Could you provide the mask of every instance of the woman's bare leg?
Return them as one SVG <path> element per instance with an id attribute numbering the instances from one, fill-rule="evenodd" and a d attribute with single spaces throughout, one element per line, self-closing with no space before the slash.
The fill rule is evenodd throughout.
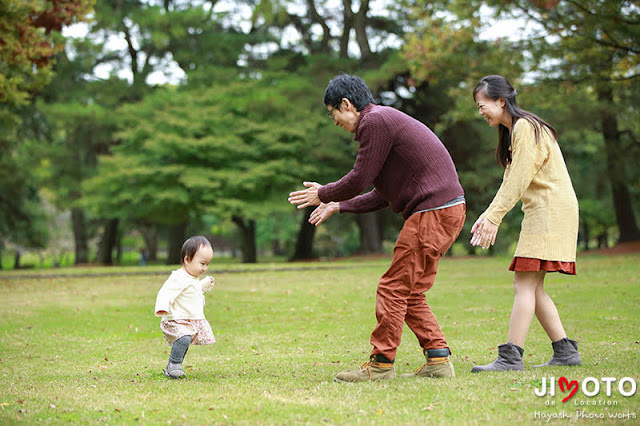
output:
<path id="1" fill-rule="evenodd" d="M 536 304 L 537 288 L 544 282 L 545 271 L 525 272 L 520 272 L 516 271 L 514 277 L 514 288 L 515 296 L 511 316 L 509 330 L 508 341 L 522 348 L 524 344 L 533 316 L 536 311 L 537 302 Z"/>
<path id="2" fill-rule="evenodd" d="M 535 297 L 536 301 L 535 310 L 535 314 L 543 328 L 552 342 L 556 342 L 566 337 L 567 336 L 555 305 L 553 301 L 550 297 L 544 290 L 544 281 L 542 281 L 536 289 L 536 293 Z"/>

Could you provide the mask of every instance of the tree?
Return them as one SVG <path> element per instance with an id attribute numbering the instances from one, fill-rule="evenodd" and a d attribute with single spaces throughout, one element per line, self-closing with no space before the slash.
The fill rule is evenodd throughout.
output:
<path id="1" fill-rule="evenodd" d="M 230 79 L 208 88 L 159 90 L 140 103 L 123 107 L 120 112 L 123 119 L 119 145 L 113 149 L 113 155 L 101 157 L 97 176 L 87 183 L 87 192 L 94 194 L 85 200 L 86 205 L 99 209 L 112 211 L 114 215 L 180 227 L 191 218 L 210 212 L 233 220 L 240 230 L 243 243 L 243 261 L 256 262 L 255 235 L 255 221 L 275 210 L 285 208 L 280 198 L 292 185 L 314 170 L 314 165 L 301 164 L 295 159 L 308 153 L 313 146 L 307 127 L 308 108 L 296 101 L 306 90 L 307 81 L 282 74 L 268 74 L 260 78 Z M 173 255 L 168 261 L 172 263 L 180 260 Z"/>
<path id="2" fill-rule="evenodd" d="M 638 152 L 636 141 L 638 112 L 631 99 L 637 96 L 638 34 L 637 22 L 638 8 L 630 2 L 596 1 L 543 2 L 523 0 L 506 2 L 493 1 L 446 4 L 433 1 L 428 8 L 416 12 L 421 24 L 407 38 L 404 53 L 411 67 L 411 75 L 420 85 L 429 84 L 445 88 L 449 105 L 436 126 L 453 155 L 466 193 L 468 214 L 473 215 L 478 206 L 485 206 L 498 175 L 489 178 L 485 170 L 493 170 L 490 164 L 481 162 L 483 156 L 475 155 L 479 149 L 487 152 L 488 146 L 473 142 L 492 136 L 473 122 L 474 110 L 470 95 L 473 86 L 483 75 L 498 74 L 507 75 L 517 88 L 522 106 L 550 120 L 560 132 L 562 146 L 580 201 L 587 201 L 582 216 L 582 240 L 590 234 L 589 229 L 606 229 L 601 217 L 590 206 L 601 206 L 602 197 L 610 193 L 613 197 L 621 241 L 636 238 L 633 214 L 633 189 L 629 190 L 629 182 L 637 181 L 638 175 L 636 169 L 628 170 L 625 164 L 635 164 Z M 537 25 L 537 32 L 527 38 L 480 40 L 480 31 L 491 23 L 481 21 L 479 10 L 483 3 L 496 8 L 497 16 L 515 16 Z M 428 111 L 433 111 L 447 102 L 431 96 L 437 104 Z M 607 179 L 612 183 L 611 192 L 604 189 L 600 183 Z M 607 159 L 608 169 L 600 167 L 599 155 Z M 435 8 L 441 10 L 444 5 L 450 13 L 433 13 Z M 455 140 L 467 141 L 463 146 Z"/>
<path id="3" fill-rule="evenodd" d="M 246 42 L 247 37 L 233 29 L 233 24 L 226 26 L 222 24 L 224 15 L 212 12 L 217 1 L 196 1 L 168 0 L 164 2 L 116 0 L 97 2 L 95 18 L 91 23 L 86 41 L 103 48 L 92 65 L 111 66 L 112 76 L 105 84 L 120 80 L 115 75 L 127 70 L 131 80 L 125 93 L 115 89 L 121 95 L 118 106 L 128 102 L 138 102 L 155 89 L 151 77 L 155 74 L 163 74 L 170 63 L 175 62 L 191 77 L 190 84 L 207 84 L 209 63 L 221 66 L 235 64 Z M 98 254 L 101 263 L 111 263 L 111 255 L 122 225 L 118 217 L 104 217 L 104 230 Z M 172 237 L 168 249 L 175 255 L 183 241 L 176 242 L 184 232 L 185 223 L 176 228 L 172 226 L 169 233 Z M 141 227 L 148 243 L 154 242 L 155 237 L 157 228 L 146 222 L 135 221 L 130 223 Z M 107 40 L 115 38 L 124 41 L 124 49 L 106 48 Z M 156 255 L 152 245 L 149 249 L 151 254 Z M 115 110 L 113 103 L 110 110 Z"/>
<path id="4" fill-rule="evenodd" d="M 91 9 L 93 0 L 55 0 L 24 2 L 0 0 L 0 33 L 2 42 L 0 42 L 0 102 L 6 105 L 25 105 L 30 98 L 47 84 L 52 75 L 51 71 L 54 54 L 63 49 L 65 40 L 60 33 L 63 27 L 69 25 L 77 20 L 82 20 Z"/>
<path id="5" fill-rule="evenodd" d="M 510 41 L 505 39 L 487 40 L 479 39 L 484 26 L 480 19 L 480 2 L 445 2 L 437 1 L 424 8 L 413 5 L 415 24 L 407 34 L 402 53 L 408 64 L 409 70 L 397 84 L 410 87 L 410 97 L 402 101 L 406 111 L 423 121 L 438 134 L 453 158 L 465 194 L 468 222 L 461 233 L 460 241 L 469 241 L 471 225 L 490 203 L 502 177 L 503 170 L 497 166 L 493 155 L 497 138 L 494 130 L 489 128 L 480 120 L 472 98 L 472 91 L 481 77 L 491 74 L 507 75 L 522 93 L 521 78 L 523 74 L 524 54 Z M 503 244 L 508 245 L 512 241 L 511 234 L 517 235 L 517 212 L 506 216 L 497 249 Z M 470 254 L 475 253 L 475 248 L 467 243 L 466 248 Z M 406 2 L 408 7 L 415 2 Z"/>
<path id="6" fill-rule="evenodd" d="M 53 55 L 62 49 L 65 41 L 60 32 L 63 26 L 82 19 L 89 12 L 92 2 L 84 0 L 64 1 L 17 2 L 2 0 L 0 4 L 0 257 L 5 240 L 24 247 L 42 247 L 47 240 L 38 190 L 38 183 L 33 171 L 30 147 L 24 141 L 41 135 L 38 112 L 31 104 L 32 97 L 48 83 L 52 77 Z"/>
<path id="7" fill-rule="evenodd" d="M 610 183 L 620 242 L 640 240 L 640 232 L 634 215 L 634 202 L 629 186 L 628 164 L 636 165 L 638 161 L 638 151 L 632 147 L 637 144 L 637 128 L 618 119 L 625 116 L 632 119 L 627 123 L 638 122 L 638 109 L 634 106 L 621 101 L 637 91 L 640 74 L 638 70 L 640 65 L 640 8 L 636 1 L 602 0 L 595 1 L 575 0 L 553 3 L 537 1 L 512 0 L 508 2 L 488 2 L 499 6 L 499 12 L 515 11 L 536 22 L 544 31 L 542 36 L 522 41 L 523 48 L 532 53 L 537 74 L 543 76 L 537 79 L 544 83 L 568 82 L 595 93 L 600 111 L 598 120 L 591 122 L 600 131 L 605 147 L 608 179 Z"/>
<path id="8" fill-rule="evenodd" d="M 384 12 L 372 8 L 369 1 L 354 2 L 347 0 L 339 4 L 329 4 L 312 0 L 303 2 L 264 0 L 257 3 L 252 16 L 252 33 L 265 34 L 272 44 L 275 38 L 278 47 L 276 53 L 270 56 L 268 61 L 281 52 L 291 51 L 308 54 L 293 64 L 292 72 L 301 73 L 315 79 L 321 87 L 325 86 L 331 77 L 342 72 L 357 73 L 368 81 L 374 94 L 390 80 L 395 79 L 398 68 L 402 68 L 397 58 L 397 47 L 392 47 L 393 41 L 403 34 L 408 11 L 385 4 Z M 382 252 L 382 230 L 384 213 L 377 212 L 353 217 L 360 231 L 360 247 L 358 251 L 362 253 Z M 300 228 L 293 260 L 312 256 L 313 227 L 304 218 L 300 223 Z M 338 149 L 336 153 L 347 154 L 348 166 L 330 169 L 337 163 L 326 163 L 321 165 L 324 171 L 314 179 L 324 182 L 334 180 L 346 172 L 353 161 L 354 152 Z M 308 66 L 316 61 L 323 61 L 320 67 Z M 255 62 L 261 62 L 258 53 L 251 65 L 256 67 Z M 264 53 L 259 43 L 254 49 L 259 53 Z M 348 135 L 340 135 L 341 139 L 349 141 Z M 298 38 L 290 35 L 297 34 Z"/>

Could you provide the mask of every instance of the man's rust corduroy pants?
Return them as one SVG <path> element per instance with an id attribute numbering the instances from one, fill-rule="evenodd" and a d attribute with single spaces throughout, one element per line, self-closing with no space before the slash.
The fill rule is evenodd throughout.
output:
<path id="1" fill-rule="evenodd" d="M 405 322 L 415 334 L 423 350 L 444 348 L 448 346 L 440 327 L 425 298 L 425 293 L 433 286 L 439 260 L 451 246 L 458 236 L 464 224 L 466 211 L 465 203 L 447 208 L 413 214 L 407 219 L 399 235 L 394 251 L 392 263 L 380 280 L 376 297 L 376 310 L 377 324 L 371 336 L 372 354 L 382 355 L 390 360 L 394 360 L 397 348 L 400 344 L 403 327 Z"/>

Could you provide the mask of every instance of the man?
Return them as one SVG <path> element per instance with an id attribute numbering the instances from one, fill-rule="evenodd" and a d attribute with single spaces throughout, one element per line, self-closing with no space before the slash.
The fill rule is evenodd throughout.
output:
<path id="1" fill-rule="evenodd" d="M 402 213 L 405 222 L 396 243 L 392 265 L 379 281 L 376 298 L 377 324 L 371 336 L 372 351 L 370 360 L 358 370 L 339 373 L 334 380 L 354 382 L 395 378 L 394 361 L 405 321 L 419 340 L 427 361 L 421 368 L 405 376 L 438 377 L 452 377 L 456 375 L 449 357 L 451 352 L 437 321 L 426 301 L 424 293 L 432 287 L 440 257 L 444 255 L 460 233 L 465 220 L 465 199 L 452 159 L 443 144 L 428 127 L 409 116 L 391 107 L 375 105 L 372 94 L 364 81 L 356 76 L 340 75 L 331 80 L 324 93 L 324 103 L 335 124 L 354 135 L 360 146 L 352 170 L 338 181 L 323 186 L 314 182 L 303 182 L 307 189 L 290 193 L 289 202 L 301 208 L 319 204 L 308 220 L 317 226 L 335 213 L 363 213 L 376 211 L 389 206 L 397 213 Z M 360 196 L 372 184 L 374 189 Z"/>

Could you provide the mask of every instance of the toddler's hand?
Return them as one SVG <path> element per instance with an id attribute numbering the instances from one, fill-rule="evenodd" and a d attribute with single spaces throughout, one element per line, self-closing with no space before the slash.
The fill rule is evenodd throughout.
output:
<path id="1" fill-rule="evenodd" d="M 169 312 L 162 310 L 160 310 L 156 312 L 156 315 L 159 316 L 164 316 L 169 315 Z"/>

